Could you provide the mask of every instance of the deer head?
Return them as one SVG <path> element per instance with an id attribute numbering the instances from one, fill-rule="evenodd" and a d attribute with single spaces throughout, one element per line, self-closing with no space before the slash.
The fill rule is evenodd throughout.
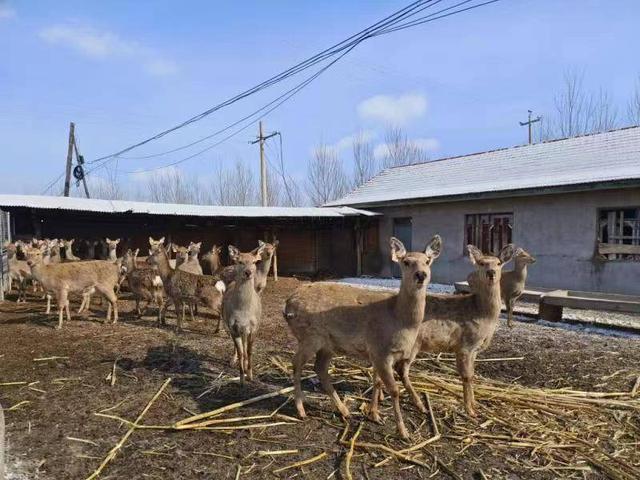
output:
<path id="1" fill-rule="evenodd" d="M 155 240 L 151 237 L 149 237 L 149 243 L 152 249 L 155 249 L 161 245 L 164 245 L 165 237 L 161 237 L 159 240 Z"/>
<path id="2" fill-rule="evenodd" d="M 532 264 L 536 262 L 536 258 L 531 255 L 522 248 L 520 247 L 516 249 L 514 256 L 516 263 L 522 265 Z"/>
<path id="3" fill-rule="evenodd" d="M 261 248 L 263 249 L 262 251 L 261 258 L 264 260 L 271 258 L 274 254 L 279 244 L 279 240 L 276 240 L 272 243 L 267 243 L 261 240 L 257 240 L 259 245 L 254 251 L 254 252 Z"/>
<path id="4" fill-rule="evenodd" d="M 407 285 L 412 285 L 418 289 L 422 289 L 430 281 L 431 271 L 430 267 L 433 262 L 440 254 L 442 247 L 442 241 L 440 235 L 435 235 L 425 248 L 423 252 L 407 252 L 402 242 L 398 239 L 394 237 L 390 237 L 391 260 L 399 265 L 402 273 L 402 284 Z"/>
<path id="5" fill-rule="evenodd" d="M 490 285 L 495 284 L 499 284 L 503 265 L 512 259 L 514 255 L 514 246 L 508 243 L 501 251 L 497 257 L 492 255 L 484 255 L 478 248 L 473 245 L 468 245 L 467 247 L 469 254 L 470 261 L 476 266 L 477 277 L 481 280 L 485 281 Z"/>
<path id="6" fill-rule="evenodd" d="M 256 263 L 262 260 L 263 251 L 265 247 L 263 245 L 252 251 L 247 253 L 240 252 L 239 249 L 232 245 L 229 245 L 228 249 L 230 258 L 235 264 L 236 281 L 250 280 L 255 277 L 256 271 Z"/>
<path id="7" fill-rule="evenodd" d="M 196 257 L 200 254 L 202 242 L 195 243 L 191 241 L 188 247 L 188 253 L 190 258 L 192 258 Z"/>

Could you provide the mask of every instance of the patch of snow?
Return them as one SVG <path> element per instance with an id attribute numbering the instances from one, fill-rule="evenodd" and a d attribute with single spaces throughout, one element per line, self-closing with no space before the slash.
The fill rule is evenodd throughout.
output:
<path id="1" fill-rule="evenodd" d="M 371 289 L 382 290 L 398 290 L 400 285 L 400 280 L 393 278 L 354 277 L 348 277 L 333 281 L 336 283 L 342 283 Z M 428 291 L 435 293 L 454 293 L 455 289 L 453 285 L 432 283 L 428 285 Z"/>

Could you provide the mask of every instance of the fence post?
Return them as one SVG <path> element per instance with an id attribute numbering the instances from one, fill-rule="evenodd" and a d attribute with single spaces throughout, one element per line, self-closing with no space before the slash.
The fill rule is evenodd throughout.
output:
<path id="1" fill-rule="evenodd" d="M 5 480 L 6 471 L 5 470 L 5 428 L 4 415 L 2 405 L 0 405 L 0 480 Z"/>

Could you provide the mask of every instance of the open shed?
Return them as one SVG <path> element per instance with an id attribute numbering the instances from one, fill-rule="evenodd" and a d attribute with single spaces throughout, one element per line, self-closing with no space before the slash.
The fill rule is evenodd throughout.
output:
<path id="1" fill-rule="evenodd" d="M 314 275 L 320 274 L 351 275 L 361 272 L 363 259 L 369 258 L 369 252 L 378 252 L 377 235 L 377 214 L 348 207 L 323 208 L 303 207 L 215 206 L 174 204 L 24 195 L 0 195 L 0 209 L 9 213 L 9 231 L 13 239 L 50 238 L 78 238 L 75 246 L 82 257 L 82 240 L 93 240 L 106 237 L 122 239 L 118 249 L 119 255 L 127 248 L 141 248 L 142 252 L 147 252 L 149 235 L 155 238 L 163 237 L 180 245 L 202 241 L 204 250 L 214 244 L 225 246 L 232 243 L 242 250 L 254 249 L 258 239 L 271 241 L 276 238 L 280 241 L 278 264 L 280 273 Z"/>

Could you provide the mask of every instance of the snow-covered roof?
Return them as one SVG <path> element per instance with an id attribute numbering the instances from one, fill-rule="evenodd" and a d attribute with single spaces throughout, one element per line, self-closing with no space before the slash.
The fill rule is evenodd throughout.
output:
<path id="1" fill-rule="evenodd" d="M 407 166 L 387 169 L 343 198 L 327 203 L 327 206 L 351 205 L 364 206 L 412 200 L 496 192 L 508 192 L 526 189 L 585 185 L 597 183 L 640 179 L 640 127 L 631 127 L 598 134 L 594 134 L 443 159 Z"/>
<path id="2" fill-rule="evenodd" d="M 75 211 L 82 212 L 121 213 L 186 216 L 217 217 L 237 217 L 306 218 L 310 217 L 323 218 L 361 216 L 373 216 L 378 214 L 372 212 L 346 207 L 323 208 L 315 207 L 272 207 L 250 206 L 214 206 L 179 204 L 169 204 L 131 201 L 91 199 L 68 197 L 0 194 L 0 208 L 23 207 L 38 209 Z"/>

